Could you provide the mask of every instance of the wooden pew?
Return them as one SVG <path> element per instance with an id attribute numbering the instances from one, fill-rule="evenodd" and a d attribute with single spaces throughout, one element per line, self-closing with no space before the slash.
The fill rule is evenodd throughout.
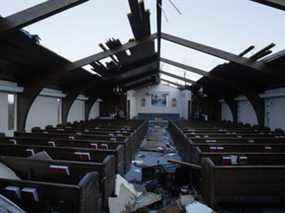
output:
<path id="1" fill-rule="evenodd" d="M 127 162 L 125 165 L 125 173 L 130 167 L 130 166 L 132 159 L 134 159 L 136 152 L 138 149 L 146 133 L 147 129 L 147 121 L 143 121 L 145 122 L 138 122 L 140 123 L 130 136 L 129 136 L 122 141 L 117 139 L 117 137 L 111 138 L 108 136 L 104 137 L 105 140 L 99 140 L 93 137 L 91 134 L 87 135 L 62 134 L 52 134 L 46 133 L 48 134 L 42 134 L 38 132 L 34 133 L 16 132 L 15 134 L 16 138 L 41 138 L 52 141 L 65 140 L 69 139 L 72 140 L 77 141 L 75 142 L 83 141 L 90 144 L 93 143 L 117 143 L 123 145 L 125 149 L 124 153 L 125 155 L 125 162 Z M 116 139 L 114 140 L 111 139 Z"/>
<path id="2" fill-rule="evenodd" d="M 205 129 L 201 122 L 197 130 L 194 123 L 190 129 L 171 121 L 169 128 L 180 153 L 184 154 L 184 159 L 193 163 L 202 163 L 202 168 L 201 173 L 192 177 L 198 184 L 202 186 L 202 194 L 207 204 L 216 209 L 223 204 L 236 204 L 239 206 L 245 204 L 253 204 L 282 203 L 285 196 L 285 151 L 285 138 L 282 132 L 278 133 L 272 132 L 268 129 L 264 128 L 253 128 L 247 127 L 235 128 L 231 127 L 226 130 L 221 131 L 222 126 L 213 128 L 208 123 Z"/>
<path id="3" fill-rule="evenodd" d="M 278 151 L 280 152 L 266 151 L 258 152 L 258 150 L 256 151 L 252 150 L 250 151 L 236 150 L 232 149 L 227 151 L 222 152 L 214 151 L 204 151 L 204 152 L 198 147 L 195 149 L 198 151 L 195 151 L 191 162 L 194 163 L 200 164 L 201 163 L 203 158 L 219 159 L 224 160 L 222 159 L 226 159 L 232 156 L 240 157 L 241 156 L 248 158 L 248 156 L 259 156 L 270 157 L 274 158 L 275 156 L 279 157 L 280 156 L 284 156 L 285 158 L 285 154 L 284 150 Z"/>
<path id="4" fill-rule="evenodd" d="M 204 145 L 215 146 L 215 144 L 219 144 L 220 146 L 227 145 L 236 144 L 242 146 L 246 146 L 252 144 L 259 144 L 263 145 L 270 144 L 282 145 L 285 144 L 285 138 L 277 136 L 271 137 L 256 136 L 255 138 L 253 134 L 252 137 L 246 137 L 240 138 L 234 137 L 212 138 L 203 138 L 201 137 L 197 138 L 193 137 L 191 138 L 187 137 L 184 133 L 174 122 L 170 122 L 170 126 L 169 128 L 175 144 L 178 150 L 183 157 L 184 160 L 188 162 L 192 162 L 192 157 L 195 153 L 194 148 L 197 146 Z"/>
<path id="5" fill-rule="evenodd" d="M 96 149 L 94 150 L 106 152 L 106 149 L 102 150 L 102 145 L 107 144 L 110 152 L 114 152 L 115 149 L 117 153 L 113 153 L 116 157 L 118 171 L 121 175 L 122 172 L 126 173 L 130 167 L 132 160 L 132 145 L 130 142 L 126 143 L 127 142 L 109 141 L 88 140 L 78 139 L 80 140 L 74 139 L 75 140 L 69 139 L 59 139 L 51 137 L 52 138 L 45 138 L 31 137 L 22 137 L 0 138 L 0 145 L 2 141 L 3 142 L 11 144 L 16 142 L 17 144 L 28 145 L 34 145 L 53 146 L 53 144 L 56 146 L 78 147 Z M 98 149 L 95 148 L 97 144 Z"/>
<path id="6" fill-rule="evenodd" d="M 123 137 L 127 137 L 131 135 L 133 131 L 132 132 L 123 130 L 119 130 L 93 129 L 88 129 L 70 128 L 54 128 L 50 129 L 43 129 L 45 130 L 39 129 L 32 130 L 32 132 L 38 132 L 42 133 L 46 132 L 51 133 L 63 133 L 61 132 L 72 134 L 88 134 L 97 135 L 112 136 L 112 137 L 116 136 Z"/>
<path id="7" fill-rule="evenodd" d="M 86 152 L 90 151 L 88 149 L 95 152 L 94 154 L 96 157 L 97 153 L 101 155 L 113 155 L 115 156 L 116 168 L 116 172 L 122 175 L 125 173 L 125 168 L 127 163 L 124 154 L 124 149 L 123 145 L 116 143 L 89 143 L 85 141 L 65 140 L 57 140 L 51 141 L 46 139 L 38 138 L 7 138 L 9 137 L 0 139 L 0 145 L 3 144 L 9 144 L 28 145 L 44 146 L 57 147 L 76 148 L 80 149 L 83 148 L 85 153 Z"/>
<path id="8" fill-rule="evenodd" d="M 259 138 L 257 137 L 264 138 L 281 138 L 285 139 L 285 136 L 281 134 L 265 133 L 229 133 L 231 134 L 223 133 L 205 133 L 203 134 L 186 134 L 186 138 L 187 137 L 190 139 L 197 139 L 201 138 L 208 139 L 226 139 L 239 138 L 237 139 L 244 138 Z"/>
<path id="9" fill-rule="evenodd" d="M 19 137 L 33 137 L 52 138 L 57 138 L 68 139 L 66 138 L 75 139 L 97 140 L 106 141 L 127 141 L 127 138 L 125 137 L 112 136 L 106 135 L 108 136 L 102 135 L 89 134 L 83 133 L 77 134 L 61 132 L 56 132 L 50 133 L 46 131 L 42 131 L 44 132 L 33 132 L 29 133 L 21 132 L 16 132 L 15 131 L 14 136 Z"/>
<path id="10" fill-rule="evenodd" d="M 0 179 L 0 189 L 2 193 L 15 202 L 25 210 L 30 213 L 35 213 L 42 212 L 46 213 L 51 212 L 88 213 L 100 212 L 100 205 L 99 178 L 98 173 L 94 171 L 94 163 L 81 163 L 62 161 L 42 161 L 11 157 L 5 157 L 1 156 L 0 161 L 6 165 L 16 173 L 22 179 L 20 180 Z M 59 167 L 68 169 L 68 173 L 61 172 L 67 170 L 54 170 Z M 20 193 L 15 194 L 15 190 Z M 15 195 L 21 195 L 19 197 Z"/>
<path id="11" fill-rule="evenodd" d="M 79 126 L 69 126 L 68 128 L 71 130 L 83 129 L 86 130 L 86 128 L 91 131 L 89 132 L 91 133 L 95 133 L 92 131 L 97 131 L 97 133 L 100 133 L 100 131 L 105 132 L 105 130 L 112 131 L 120 131 L 121 133 L 128 132 L 125 134 L 129 134 L 127 140 L 132 142 L 133 147 L 132 158 L 134 158 L 136 150 L 138 149 L 146 133 L 147 129 L 147 121 L 119 121 L 109 120 L 105 121 L 99 120 L 93 120 L 95 121 L 81 123 Z M 67 129 L 67 127 L 63 129 Z"/>
<path id="12" fill-rule="evenodd" d="M 227 129 L 223 128 L 209 129 L 188 129 L 183 128 L 183 132 L 186 134 L 190 134 L 193 133 L 197 134 L 212 133 L 245 133 L 253 133 L 251 132 L 258 133 L 276 133 L 274 132 L 273 132 L 269 129 L 261 130 L 249 128 L 247 129 Z"/>
<path id="13" fill-rule="evenodd" d="M 245 143 L 257 144 L 276 143 L 285 143 L 285 138 L 281 137 L 257 137 L 243 138 L 239 138 L 233 137 L 231 138 L 195 138 L 189 139 L 190 143 L 194 144 L 207 143 L 211 144 L 212 143 L 240 143 L 238 144 Z"/>
<path id="14" fill-rule="evenodd" d="M 281 204 L 285 197 L 285 161 L 284 156 L 280 156 L 277 158 L 272 159 L 271 157 L 267 158 L 263 156 L 253 156 L 248 159 L 248 165 L 234 165 L 224 166 L 220 160 L 215 160 L 208 158 L 204 158 L 202 161 L 202 194 L 207 204 L 216 209 L 223 204 L 238 204 L 239 206 L 243 204 L 257 204 L 261 205 L 274 203 Z"/>
<path id="15" fill-rule="evenodd" d="M 113 155 L 107 155 L 106 153 L 102 153 L 100 156 L 98 152 L 88 149 L 84 149 L 61 147 L 35 146 L 31 145 L 0 145 L 0 156 L 6 156 L 26 158 L 31 157 L 35 153 L 46 151 L 50 156 L 53 160 L 62 161 L 81 162 L 85 163 L 88 162 L 92 163 L 93 167 L 93 171 L 98 172 L 100 179 L 100 183 L 102 191 L 104 206 L 107 206 L 108 202 L 108 198 L 113 194 L 115 185 L 115 174 L 116 176 L 115 170 L 116 166 L 115 163 L 115 159 Z M 90 155 L 90 160 L 86 159 L 84 155 L 75 155 L 76 152 L 84 153 L 88 152 Z"/>

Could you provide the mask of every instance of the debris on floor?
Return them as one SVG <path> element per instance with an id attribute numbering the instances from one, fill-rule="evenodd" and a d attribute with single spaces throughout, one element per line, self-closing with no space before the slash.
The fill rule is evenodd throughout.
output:
<path id="1" fill-rule="evenodd" d="M 214 213 L 216 212 L 207 206 L 199 202 L 195 201 L 194 202 L 186 206 L 186 213 Z"/>
<path id="2" fill-rule="evenodd" d="M 131 205 L 128 205 L 129 212 L 168 213 L 185 212 L 187 208 L 196 213 L 197 212 L 191 209 L 196 207 L 196 203 L 195 199 L 197 196 L 197 191 L 191 187 L 191 175 L 190 173 L 191 169 L 195 170 L 200 169 L 199 166 L 182 162 L 181 158 L 173 145 L 173 142 L 169 133 L 167 130 L 168 122 L 161 120 L 156 121 L 150 121 L 148 131 L 144 140 L 132 164 L 130 171 L 125 176 L 126 181 L 133 184 L 134 189 L 142 193 L 138 196 L 135 196 Z M 124 200 L 126 207 L 128 203 Z M 190 206 L 195 203 L 194 207 Z"/>
<path id="3" fill-rule="evenodd" d="M 137 210 L 152 205 L 161 201 L 161 195 L 149 192 L 147 192 L 141 195 L 141 196 L 137 198 L 134 210 Z"/>
<path id="4" fill-rule="evenodd" d="M 135 186 L 127 181 L 119 175 L 118 174 L 116 180 L 115 193 L 115 197 L 113 197 L 109 198 L 109 212 L 112 213 L 120 213 L 124 212 L 126 213 L 130 212 L 134 212 L 142 208 L 147 207 L 161 201 L 161 195 L 143 190 L 143 192 L 140 192 L 136 190 Z"/>
<path id="5" fill-rule="evenodd" d="M 9 200 L 5 197 L 1 195 L 0 196 L 0 212 L 7 213 L 25 213 L 25 211 L 24 211 L 14 203 L 13 202 Z"/>

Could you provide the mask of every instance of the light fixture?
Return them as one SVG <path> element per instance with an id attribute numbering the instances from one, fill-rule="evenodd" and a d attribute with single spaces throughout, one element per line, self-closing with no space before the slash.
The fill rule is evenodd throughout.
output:
<path id="1" fill-rule="evenodd" d="M 123 90 L 119 85 L 115 85 L 117 86 L 113 87 L 113 92 L 117 94 L 121 94 L 123 91 Z"/>

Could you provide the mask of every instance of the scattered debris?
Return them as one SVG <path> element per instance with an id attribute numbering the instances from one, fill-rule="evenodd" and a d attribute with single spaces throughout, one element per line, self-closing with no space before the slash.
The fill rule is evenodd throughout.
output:
<path id="1" fill-rule="evenodd" d="M 137 155 L 138 158 L 144 158 L 145 156 L 145 155 L 140 153 L 140 154 Z"/>
<path id="2" fill-rule="evenodd" d="M 169 206 L 164 208 L 159 211 L 159 213 L 178 213 L 183 212 L 181 208 L 177 205 L 171 205 L 173 206 Z"/>
<path id="3" fill-rule="evenodd" d="M 193 202 L 185 207 L 186 213 L 215 213 L 215 211 L 207 206 L 199 202 L 195 201 L 196 202 Z"/>
<path id="4" fill-rule="evenodd" d="M 110 205 L 110 213 L 121 211 L 124 212 L 130 212 L 134 211 L 138 212 L 161 213 L 195 212 L 204 212 L 204 209 L 208 209 L 202 203 L 198 203 L 194 198 L 199 198 L 197 191 L 189 184 L 193 182 L 192 174 L 202 169 L 199 165 L 183 162 L 177 151 L 167 130 L 167 122 L 161 120 L 149 121 L 149 128 L 146 137 L 141 146 L 140 150 L 137 154 L 135 159 L 132 163 L 131 169 L 125 176 L 127 184 L 124 184 L 124 189 L 120 191 L 116 198 L 112 198 Z M 119 189 L 123 187 L 116 186 L 116 192 L 117 194 Z M 196 211 L 196 208 L 199 208 L 203 211 Z"/>
<path id="5" fill-rule="evenodd" d="M 201 168 L 201 166 L 194 164 L 189 163 L 175 160 L 168 160 L 168 162 L 175 164 L 179 164 L 180 165 L 189 167 L 193 169 L 197 169 L 200 170 Z"/>
<path id="6" fill-rule="evenodd" d="M 136 200 L 142 193 L 136 192 L 135 187 L 118 174 L 116 178 L 115 193 L 115 197 L 110 197 L 109 200 L 109 209 L 110 213 L 115 213 L 130 212 L 134 209 Z"/>
<path id="7" fill-rule="evenodd" d="M 0 212 L 3 213 L 25 213 L 25 211 L 23 210 L 15 204 L 9 200 L 5 197 L 1 195 L 0 196 Z"/>
<path id="8" fill-rule="evenodd" d="M 189 195 L 180 195 L 180 197 L 179 201 L 181 205 L 181 206 L 185 207 L 190 204 L 192 204 L 195 200 L 195 199 L 192 195 L 188 194 Z"/>
<path id="9" fill-rule="evenodd" d="M 160 201 L 161 199 L 161 195 L 149 192 L 138 192 L 133 184 L 131 184 L 119 175 L 117 175 L 116 181 L 115 196 L 117 197 L 113 197 L 109 198 L 109 209 L 110 213 L 113 213 L 132 212 L 137 210 L 154 204 Z"/>
<path id="10" fill-rule="evenodd" d="M 134 209 L 135 211 L 142 208 L 149 206 L 161 201 L 161 195 L 149 192 L 147 192 L 145 193 L 139 197 L 138 198 L 136 201 L 136 204 Z"/>
<path id="11" fill-rule="evenodd" d="M 141 160 L 134 160 L 136 161 L 132 161 L 133 165 L 136 167 L 142 168 L 146 166 L 145 165 L 143 161 Z"/>
<path id="12" fill-rule="evenodd" d="M 14 171 L 13 171 L 5 165 L 2 163 L 0 163 L 0 178 L 7 179 L 16 180 L 20 180 L 20 178 L 16 175 Z"/>
<path id="13" fill-rule="evenodd" d="M 50 156 L 46 151 L 41 151 L 43 152 L 39 152 L 35 154 L 30 157 L 29 158 L 29 159 L 40 160 L 53 160 Z"/>

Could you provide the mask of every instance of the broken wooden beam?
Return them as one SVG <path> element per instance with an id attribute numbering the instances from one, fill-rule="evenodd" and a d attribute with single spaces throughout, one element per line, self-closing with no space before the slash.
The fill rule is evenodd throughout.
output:
<path id="1" fill-rule="evenodd" d="M 250 60 L 255 61 L 259 59 L 259 58 L 266 56 L 263 54 L 268 53 L 265 55 L 268 55 L 270 50 L 274 47 L 277 46 L 273 43 L 270 44 L 259 51 L 253 55 L 249 58 Z"/>
<path id="2" fill-rule="evenodd" d="M 169 59 L 163 58 L 161 56 L 160 61 L 168 64 L 185 70 L 190 72 L 198 74 L 204 76 L 208 76 L 209 74 L 208 72 L 191 66 L 180 63 Z"/>
<path id="3" fill-rule="evenodd" d="M 32 24 L 42 20 L 59 13 L 68 9 L 76 6 L 85 2 L 90 1 L 88 0 L 49 0 L 37 5 L 22 11 L 0 19 L 0 35 L 4 33 L 6 33 L 18 30 L 28 26 Z"/>
<path id="4" fill-rule="evenodd" d="M 216 48 L 188 40 L 164 33 L 161 33 L 161 38 L 163 39 L 179 45 L 193 49 L 222 59 L 244 66 L 260 71 L 265 71 L 266 67 L 264 63 L 260 62 L 255 62 L 247 58 L 241 57 L 232 53 Z"/>
<path id="5" fill-rule="evenodd" d="M 185 82 L 192 84 L 195 84 L 196 82 L 192 80 L 179 76 L 175 75 L 171 73 L 160 70 L 160 73 L 171 77 L 174 78 L 178 79 Z"/>
<path id="6" fill-rule="evenodd" d="M 203 168 L 199 165 L 190 163 L 176 160 L 168 160 L 169 163 L 176 164 L 183 166 L 189 167 L 193 169 L 201 170 Z"/>
<path id="7" fill-rule="evenodd" d="M 262 4 L 272 7 L 277 8 L 275 9 L 285 10 L 285 1 L 283 0 L 250 0 L 261 4 Z"/>
<path id="8" fill-rule="evenodd" d="M 173 82 L 169 80 L 162 78 L 161 77 L 161 81 L 162 81 L 166 83 L 174 85 L 178 87 L 184 87 L 184 85 L 179 84 L 175 82 Z"/>
<path id="9" fill-rule="evenodd" d="M 135 47 L 142 44 L 152 41 L 156 38 L 156 34 L 154 34 L 144 40 L 141 41 L 133 40 L 126 43 L 117 48 L 113 49 L 110 49 L 106 51 L 103 51 L 101 52 L 87 57 L 74 62 L 68 65 L 65 69 L 67 71 L 71 71 L 82 67 L 86 65 L 90 64 L 95 61 L 99 61 L 105 58 L 109 57 L 118 53 Z"/>
<path id="10" fill-rule="evenodd" d="M 255 48 L 255 47 L 256 46 L 252 45 L 250 46 L 239 54 L 238 56 L 243 57 L 244 56 Z"/>

